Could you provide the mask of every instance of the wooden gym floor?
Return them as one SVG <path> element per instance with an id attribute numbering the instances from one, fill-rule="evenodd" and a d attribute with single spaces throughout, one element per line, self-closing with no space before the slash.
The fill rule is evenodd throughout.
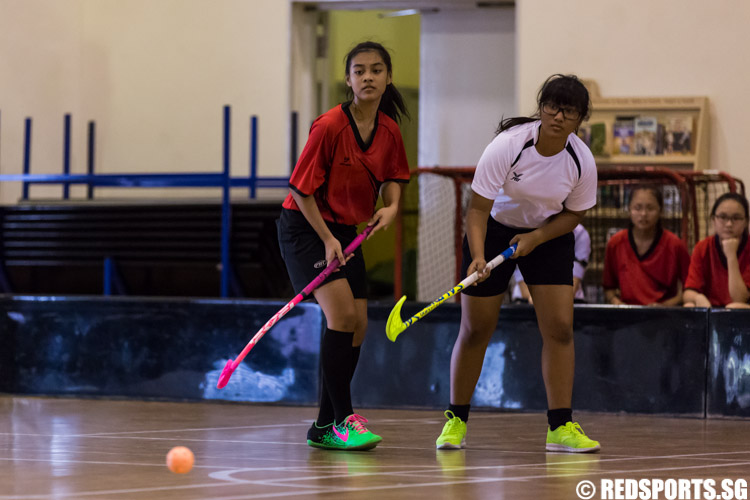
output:
<path id="1" fill-rule="evenodd" d="M 99 499 L 211 499 L 232 500 L 266 498 L 385 499 L 575 499 L 578 482 L 589 479 L 599 489 L 601 479 L 713 479 L 718 486 L 724 478 L 750 480 L 750 435 L 746 421 L 577 413 L 577 418 L 590 436 L 602 442 L 602 453 L 591 455 L 549 454 L 544 451 L 546 419 L 543 414 L 474 412 L 469 423 L 468 448 L 462 451 L 436 451 L 433 444 L 445 421 L 439 411 L 370 410 L 361 412 L 370 419 L 369 427 L 385 439 L 375 450 L 364 452 L 328 452 L 307 447 L 304 435 L 316 413 L 314 408 L 208 403 L 182 403 L 26 397 L 0 396 L 0 500 Z M 172 474 L 164 464 L 166 452 L 175 445 L 189 446 L 197 457 L 194 469 L 187 475 Z"/>

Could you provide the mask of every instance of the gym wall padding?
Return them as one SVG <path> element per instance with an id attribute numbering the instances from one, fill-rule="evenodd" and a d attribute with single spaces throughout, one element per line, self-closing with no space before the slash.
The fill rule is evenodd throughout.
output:
<path id="1" fill-rule="evenodd" d="M 0 296 L 0 392 L 19 394 L 237 401 L 316 405 L 319 386 L 319 347 L 325 320 L 317 304 L 306 302 L 295 307 L 257 344 L 223 390 L 214 388 L 224 363 L 238 354 L 254 334 L 285 303 L 281 301 L 19 296 Z M 582 305 L 575 308 L 576 369 L 573 407 L 580 410 L 675 415 L 694 417 L 750 417 L 750 311 Z M 385 338 L 384 325 L 393 303 L 370 303 L 368 333 L 353 384 L 354 407 L 423 408 L 440 410 L 449 402 L 450 353 L 458 333 L 460 306 L 450 303 L 441 306 L 403 332 L 394 344 Z M 489 346 L 472 405 L 478 408 L 542 412 L 547 407 L 541 372 L 541 339 L 531 306 L 505 306 Z M 405 303 L 401 317 L 406 318 L 423 308 L 425 304 Z"/>

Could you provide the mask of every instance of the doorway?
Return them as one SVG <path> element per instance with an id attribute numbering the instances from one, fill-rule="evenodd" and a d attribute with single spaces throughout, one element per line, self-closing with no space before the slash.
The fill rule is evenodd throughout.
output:
<path id="1" fill-rule="evenodd" d="M 382 44 L 390 53 L 393 66 L 393 82 L 403 97 L 410 116 L 401 120 L 400 127 L 410 168 L 415 169 L 418 164 L 420 33 L 421 15 L 417 12 L 402 16 L 400 11 L 372 10 L 324 10 L 295 3 L 293 12 L 291 105 L 298 118 L 297 144 L 292 144 L 292 151 L 301 151 L 306 141 L 310 125 L 316 117 L 346 100 L 345 58 L 350 49 L 362 41 L 371 40 Z M 371 298 L 392 297 L 393 286 L 394 228 L 375 234 L 364 248 Z M 409 196 L 414 187 L 408 187 L 405 196 Z"/>

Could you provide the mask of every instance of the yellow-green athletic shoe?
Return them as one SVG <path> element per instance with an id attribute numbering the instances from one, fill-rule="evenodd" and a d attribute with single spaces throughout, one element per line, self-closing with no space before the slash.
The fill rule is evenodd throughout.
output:
<path id="1" fill-rule="evenodd" d="M 587 437 L 578 423 L 568 422 L 564 425 L 559 427 L 553 431 L 548 427 L 546 446 L 546 450 L 550 451 L 574 453 L 591 453 L 600 450 L 600 443 Z"/>
<path id="2" fill-rule="evenodd" d="M 444 414 L 448 420 L 445 424 L 441 434 L 436 441 L 436 449 L 461 449 L 465 447 L 465 438 L 467 430 L 467 424 L 457 417 L 451 411 L 447 410 Z"/>

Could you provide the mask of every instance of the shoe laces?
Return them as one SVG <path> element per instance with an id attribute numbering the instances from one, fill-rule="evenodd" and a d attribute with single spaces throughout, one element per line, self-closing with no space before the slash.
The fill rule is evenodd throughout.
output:
<path id="1" fill-rule="evenodd" d="M 581 434 L 579 435 L 586 437 L 586 436 L 582 428 L 577 421 L 572 424 L 573 429 L 577 432 Z"/>
<path id="2" fill-rule="evenodd" d="M 576 422 L 568 422 L 562 427 L 562 431 L 566 434 L 576 437 L 581 436 L 586 436 L 582 429 L 580 425 Z"/>
<path id="3" fill-rule="evenodd" d="M 358 434 L 362 434 L 368 431 L 364 425 L 368 420 L 364 417 L 358 414 L 352 414 L 344 421 L 353 428 Z"/>
<path id="4" fill-rule="evenodd" d="M 452 430 L 454 426 L 455 427 L 460 425 L 463 421 L 449 410 L 446 410 L 444 414 L 448 420 L 447 425 L 447 429 Z"/>

